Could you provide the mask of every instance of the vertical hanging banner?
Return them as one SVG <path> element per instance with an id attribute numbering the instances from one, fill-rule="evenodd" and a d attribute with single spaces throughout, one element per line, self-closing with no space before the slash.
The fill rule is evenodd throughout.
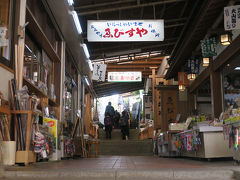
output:
<path id="1" fill-rule="evenodd" d="M 203 57 L 210 57 L 215 56 L 217 55 L 216 48 L 216 42 L 215 38 L 209 38 L 207 39 L 201 40 L 201 44 L 202 54 Z"/>
<path id="2" fill-rule="evenodd" d="M 197 58 L 191 58 L 193 59 L 189 59 L 187 65 L 187 73 L 190 74 L 199 74 L 200 62 L 201 61 Z"/>
<path id="3" fill-rule="evenodd" d="M 105 64 L 99 64 L 95 63 L 94 65 L 93 72 L 92 80 L 101 81 L 105 81 L 106 67 L 108 66 Z"/>
<path id="4" fill-rule="evenodd" d="M 162 20 L 88 20 L 87 38 L 89 42 L 100 42 L 119 41 L 123 41 L 127 42 L 132 41 L 163 41 L 164 39 L 164 21 Z"/>
<path id="5" fill-rule="evenodd" d="M 238 5 L 234 6 L 224 7 L 224 26 L 225 30 L 229 30 L 240 29 L 240 5 Z"/>
<path id="6" fill-rule="evenodd" d="M 188 84 L 187 73 L 185 72 L 178 72 L 178 83 L 179 85 L 183 85 L 187 86 Z"/>

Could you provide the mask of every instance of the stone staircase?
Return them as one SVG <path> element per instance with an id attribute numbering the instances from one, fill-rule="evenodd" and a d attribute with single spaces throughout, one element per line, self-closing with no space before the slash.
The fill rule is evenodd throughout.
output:
<path id="1" fill-rule="evenodd" d="M 133 156 L 140 156 L 153 155 L 153 144 L 151 139 L 147 140 L 139 140 L 139 130 L 135 129 L 130 129 L 130 135 L 129 140 L 122 140 L 121 137 L 121 130 L 117 129 L 114 129 L 112 133 L 112 139 L 108 141 L 105 137 L 105 131 L 101 129 L 100 129 L 99 133 L 100 143 L 98 149 L 98 154 L 101 155 L 117 155 L 128 156 L 126 155 Z"/>
<path id="2" fill-rule="evenodd" d="M 139 130 L 137 129 L 129 129 L 129 133 L 130 135 L 129 140 L 139 140 Z M 119 129 L 113 129 L 112 134 L 111 133 L 112 137 L 111 140 L 115 141 L 116 140 L 122 140 L 121 134 L 121 130 Z M 105 139 L 106 135 L 105 130 L 101 129 L 99 129 L 99 139 L 102 140 L 106 140 L 106 137 Z"/>

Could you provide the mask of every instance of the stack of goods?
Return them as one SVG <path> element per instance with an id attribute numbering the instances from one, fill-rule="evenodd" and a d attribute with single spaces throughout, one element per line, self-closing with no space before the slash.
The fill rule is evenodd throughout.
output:
<path id="1" fill-rule="evenodd" d="M 219 119 L 223 121 L 224 121 L 225 124 L 228 124 L 240 122 L 240 108 L 234 109 L 233 110 L 233 106 L 230 106 L 229 109 L 221 114 Z"/>
<path id="2" fill-rule="evenodd" d="M 193 119 L 193 117 L 188 117 L 185 123 L 170 123 L 169 126 L 169 130 L 175 131 L 179 131 L 186 130 L 190 127 L 189 126 L 191 123 Z"/>

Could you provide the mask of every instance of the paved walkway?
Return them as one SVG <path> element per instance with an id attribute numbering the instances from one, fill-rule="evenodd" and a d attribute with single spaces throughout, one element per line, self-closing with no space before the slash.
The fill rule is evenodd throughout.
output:
<path id="1" fill-rule="evenodd" d="M 5 177 L 14 179 L 33 178 L 33 177 L 41 179 L 57 179 L 61 178 L 70 180 L 72 178 L 79 178 L 88 180 L 93 179 L 115 180 L 136 179 L 141 180 L 145 179 L 149 180 L 154 179 L 206 179 L 235 179 L 232 177 L 236 176 L 236 172 L 240 170 L 240 166 L 234 166 L 231 160 L 220 161 L 220 160 L 210 162 L 201 160 L 197 160 L 178 158 L 161 158 L 154 156 L 101 156 L 98 158 L 70 160 L 64 160 L 57 162 L 43 162 L 27 167 L 20 167 L 16 166 L 7 168 L 4 174 Z"/>

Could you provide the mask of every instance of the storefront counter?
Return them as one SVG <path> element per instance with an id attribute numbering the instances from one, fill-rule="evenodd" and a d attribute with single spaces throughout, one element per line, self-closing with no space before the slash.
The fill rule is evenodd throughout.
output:
<path id="1" fill-rule="evenodd" d="M 229 148 L 227 140 L 224 140 L 223 132 L 223 128 L 221 127 L 205 126 L 204 127 L 200 127 L 197 129 L 186 131 L 176 134 L 177 141 L 174 143 L 178 146 L 180 156 L 192 157 L 203 158 L 215 158 L 232 157 L 232 152 Z"/>

